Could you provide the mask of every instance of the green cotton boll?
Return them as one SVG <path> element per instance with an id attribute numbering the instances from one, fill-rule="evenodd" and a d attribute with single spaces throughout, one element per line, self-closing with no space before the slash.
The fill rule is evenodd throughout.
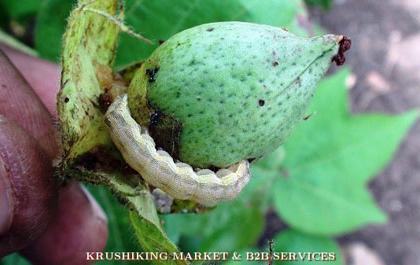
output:
<path id="1" fill-rule="evenodd" d="M 176 158 L 197 167 L 225 167 L 241 160 L 259 158 L 277 148 L 285 139 L 297 123 L 303 119 L 305 110 L 313 95 L 318 81 L 322 78 L 329 66 L 333 57 L 338 53 L 342 36 L 326 35 L 321 37 L 307 38 L 299 37 L 278 27 L 240 22 L 223 22 L 202 25 L 185 30 L 173 36 L 156 49 L 135 73 L 129 87 L 128 94 L 129 107 L 132 115 L 138 123 L 148 128 L 158 147 L 163 148 Z"/>

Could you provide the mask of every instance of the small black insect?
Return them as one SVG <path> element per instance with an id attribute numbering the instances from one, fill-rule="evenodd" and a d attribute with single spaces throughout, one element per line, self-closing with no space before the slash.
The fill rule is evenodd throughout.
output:
<path id="1" fill-rule="evenodd" d="M 156 80 L 156 75 L 159 70 L 159 67 L 157 67 L 150 69 L 146 69 L 146 74 L 148 77 L 148 81 L 151 82 L 155 82 Z"/>

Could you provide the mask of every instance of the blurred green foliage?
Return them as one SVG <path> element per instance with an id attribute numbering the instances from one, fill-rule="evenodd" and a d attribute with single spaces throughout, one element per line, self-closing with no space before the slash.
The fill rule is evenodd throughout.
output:
<path id="1" fill-rule="evenodd" d="M 2 5 L 4 9 L 9 16 L 14 19 L 22 19 L 22 18 L 36 14 L 41 7 L 42 3 L 42 1 L 38 0 L 22 0 L 18 1 L 12 0 L 3 0 Z"/>
<path id="2" fill-rule="evenodd" d="M 296 17 L 300 13 L 305 13 L 301 0 L 278 1 L 238 0 L 231 1 L 219 0 L 203 0 L 199 1 L 181 0 L 174 2 L 170 0 L 149 1 L 125 0 L 125 13 L 126 23 L 140 33 L 153 41 L 156 45 L 147 45 L 128 35 L 122 33 L 117 54 L 116 68 L 125 66 L 146 58 L 157 46 L 160 40 L 165 40 L 177 32 L 199 24 L 220 21 L 227 21 L 234 20 L 256 22 L 286 27 L 295 32 L 303 33 L 303 30 L 298 27 Z M 39 10 L 35 38 L 35 44 L 42 57 L 52 60 L 58 60 L 60 56 L 62 34 L 64 33 L 67 16 L 75 2 L 71 0 L 45 0 L 44 6 Z"/>
<path id="3" fill-rule="evenodd" d="M 331 8 L 333 1 L 334 0 L 305 0 L 305 3 L 310 6 L 318 6 L 324 9 L 325 10 L 327 10 Z"/>
<path id="4" fill-rule="evenodd" d="M 367 182 L 385 167 L 392 157 L 404 136 L 417 117 L 417 113 L 411 112 L 397 116 L 381 114 L 350 114 L 347 104 L 348 96 L 345 83 L 350 71 L 345 69 L 338 72 L 321 83 L 309 110 L 310 118 L 302 122 L 282 147 L 253 165 L 251 182 L 237 200 L 222 204 L 207 213 L 199 214 L 181 214 L 161 216 L 167 235 L 184 251 L 204 251 L 209 250 L 228 251 L 267 250 L 267 246 L 257 242 L 266 242 L 269 238 L 261 238 L 266 227 L 265 220 L 266 214 L 271 208 L 291 229 L 267 236 L 275 240 L 275 251 L 329 251 L 337 253 L 337 260 L 333 264 L 343 264 L 339 247 L 331 237 L 351 232 L 368 224 L 386 222 L 386 216 L 376 205 L 366 187 Z M 306 11 L 302 0 L 230 0 L 174 1 L 166 0 L 154 1 L 126 0 L 126 22 L 136 31 L 157 43 L 184 29 L 207 22 L 237 20 L 281 26 L 301 35 L 308 34 L 299 25 L 297 17 L 306 17 Z M 67 17 L 74 2 L 70 0 L 46 0 L 42 1 L 26 0 L 18 5 L 16 1 L 9 0 L 2 3 L 9 18 L 18 20 L 23 17 L 33 16 L 37 19 L 34 35 L 35 50 L 44 58 L 55 61 L 60 59 L 61 41 Z M 139 251 L 130 222 L 129 212 L 106 190 L 100 187 L 88 187 L 108 215 L 110 232 L 106 251 Z M 123 35 L 120 40 L 116 64 L 117 68 L 131 64 L 148 56 L 156 46 L 148 46 L 129 36 Z M 23 265 L 28 264 L 15 254 L 4 259 L 0 264 L 9 265 Z M 328 8 L 331 1 L 306 0 Z M 119 264 L 110 261 L 99 264 Z M 308 264 L 304 262 L 292 264 Z M 235 264 L 248 264 L 244 262 Z"/>
<path id="5" fill-rule="evenodd" d="M 307 252 L 318 253 L 327 252 L 337 254 L 333 257 L 329 257 L 327 261 L 308 261 L 309 257 L 306 257 L 306 260 L 300 261 L 290 261 L 280 262 L 280 264 L 292 264 L 299 265 L 312 264 L 316 265 L 329 264 L 336 265 L 343 264 L 343 258 L 340 252 L 338 244 L 332 240 L 328 238 L 316 236 L 313 236 L 293 230 L 289 229 L 282 232 L 276 236 L 273 240 L 275 243 L 274 250 L 280 252 Z"/>
<path id="6" fill-rule="evenodd" d="M 368 223 L 382 223 L 386 221 L 386 217 L 376 206 L 366 188 L 367 182 L 382 170 L 391 159 L 402 138 L 418 116 L 416 112 L 411 112 L 398 116 L 392 116 L 380 114 L 373 114 L 351 115 L 348 110 L 347 101 L 348 97 L 345 83 L 350 71 L 344 69 L 320 83 L 309 110 L 310 118 L 295 129 L 284 145 L 286 154 L 283 167 L 288 177 L 281 178 L 276 190 L 275 205 L 278 212 L 285 222 L 299 230 L 314 234 L 331 235 L 339 235 L 359 228 Z"/>

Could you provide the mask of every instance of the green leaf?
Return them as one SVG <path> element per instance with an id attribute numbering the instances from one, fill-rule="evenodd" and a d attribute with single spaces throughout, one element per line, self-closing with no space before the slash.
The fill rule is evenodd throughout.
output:
<path id="1" fill-rule="evenodd" d="M 282 261 L 278 264 L 288 264 L 303 265 L 310 264 L 319 265 L 323 264 L 340 265 L 344 264 L 340 249 L 336 242 L 329 238 L 309 235 L 296 231 L 290 229 L 282 232 L 273 240 L 274 244 L 274 252 L 299 252 L 303 255 L 308 254 L 307 252 L 313 253 L 326 252 L 331 253 L 335 258 L 329 256 L 328 261 L 315 261 L 317 260 L 308 261 L 307 256 L 304 261 L 298 254 L 296 255 L 297 261 Z"/>
<path id="2" fill-rule="evenodd" d="M 265 221 L 264 215 L 271 197 L 270 187 L 272 187 L 275 180 L 276 174 L 258 167 L 252 167 L 252 177 L 250 182 L 241 193 L 240 197 L 231 202 L 220 204 L 214 209 L 206 213 L 199 214 L 177 214 L 164 216 L 165 229 L 172 240 L 176 241 L 180 240 L 181 247 L 186 244 L 186 239 L 188 244 L 186 251 L 238 251 L 255 244 L 263 230 Z"/>
<path id="3" fill-rule="evenodd" d="M 172 240 L 179 239 L 179 245 L 185 251 L 235 251 L 255 244 L 263 230 L 264 222 L 264 217 L 263 213 L 256 205 L 252 204 L 246 206 L 238 204 L 223 204 L 211 212 L 198 215 L 196 214 L 176 214 L 165 216 L 164 221 L 166 229 Z"/>
<path id="4" fill-rule="evenodd" d="M 330 9 L 332 5 L 332 0 L 305 0 L 305 3 L 309 5 L 310 6 L 317 6 L 321 7 L 325 10 Z"/>
<path id="5" fill-rule="evenodd" d="M 233 259 L 233 254 L 231 253 L 229 258 L 231 259 L 229 260 L 222 264 L 227 265 L 250 265 L 261 264 L 261 261 L 259 262 L 245 258 L 247 257 L 247 253 L 250 252 L 257 253 L 255 252 L 267 251 L 265 250 L 260 250 L 254 247 L 250 248 L 248 248 L 238 252 L 239 251 L 235 251 L 236 253 L 240 255 L 240 259 Z M 267 264 L 266 260 L 265 263 L 266 264 Z M 211 264 L 212 263 L 208 264 L 211 265 Z"/>
<path id="6" fill-rule="evenodd" d="M 63 35 L 65 31 L 66 22 L 72 8 L 76 2 L 75 0 L 44 0 L 42 5 L 38 13 L 36 26 L 35 29 L 35 48 L 43 58 L 53 61 L 59 61 L 61 53 Z"/>
<path id="7" fill-rule="evenodd" d="M 20 18 L 27 15 L 33 15 L 37 12 L 43 2 L 40 0 L 18 0 L 20 1 L 12 0 L 4 0 L 2 3 L 3 7 L 6 9 L 9 16 L 16 19 L 16 18 Z"/>
<path id="8" fill-rule="evenodd" d="M 133 230 L 131 226 L 129 215 L 129 211 L 123 204 L 119 202 L 111 192 L 106 188 L 97 186 L 89 185 L 89 190 L 104 210 L 108 219 L 108 224 L 109 234 L 107 243 L 105 251 L 138 251 L 139 247 L 136 238 L 133 234 Z M 116 261 L 112 264 L 119 264 L 121 261 Z"/>
<path id="9" fill-rule="evenodd" d="M 141 43 L 136 39 L 126 35 L 122 35 L 118 50 L 117 61 L 117 66 L 124 66 L 146 58 L 156 47 L 159 40 L 166 40 L 174 34 L 183 30 L 200 24 L 219 21 L 245 21 L 288 27 L 296 28 L 294 25 L 296 14 L 304 12 L 303 5 L 301 0 L 269 0 L 265 1 L 251 0 L 203 0 L 197 1 L 183 0 L 179 0 L 175 2 L 171 0 L 149 1 L 133 0 L 126 0 L 126 18 L 127 24 L 132 26 L 136 32 L 140 32 L 148 38 L 155 41 L 156 45 L 152 46 Z"/>
<path id="10" fill-rule="evenodd" d="M 130 219 L 136 236 L 143 250 L 147 252 L 162 252 L 171 253 L 178 252 L 177 246 L 172 243 L 166 235 L 161 226 L 159 218 L 157 214 L 154 202 L 151 193 L 144 191 L 139 195 L 134 197 L 128 198 L 130 202 L 136 211 L 130 213 Z M 187 261 L 177 260 L 169 260 L 164 263 L 167 264 L 173 264 L 186 265 Z M 151 261 L 156 264 L 162 264 L 158 261 Z"/>
<path id="11" fill-rule="evenodd" d="M 386 217 L 376 206 L 365 186 L 368 181 L 385 167 L 392 157 L 402 139 L 417 117 L 417 112 L 411 112 L 397 116 L 377 114 L 350 115 L 347 105 L 347 92 L 345 84 L 345 80 L 348 75 L 348 70 L 343 70 L 320 84 L 309 113 L 313 114 L 309 120 L 302 122 L 292 134 L 284 146 L 286 150 L 286 157 L 283 164 L 287 174 L 279 180 L 275 189 L 276 193 L 275 204 L 277 211 L 288 224 L 300 230 L 315 234 L 330 235 L 340 234 L 354 230 L 368 223 L 382 223 L 386 221 Z"/>
<path id="12" fill-rule="evenodd" d="M 261 159 L 255 162 L 254 164 L 254 168 L 263 168 L 269 170 L 279 170 L 283 167 L 282 166 L 285 156 L 285 151 L 283 146 L 281 146 L 271 153 L 266 155 Z"/>
<path id="13" fill-rule="evenodd" d="M 126 12 L 125 11 L 126 24 L 131 26 L 136 32 L 140 32 L 146 37 L 155 41 L 156 45 L 147 45 L 132 37 L 122 33 L 118 47 L 117 66 L 122 67 L 146 58 L 156 47 L 159 40 L 165 40 L 174 34 L 184 29 L 204 23 L 235 20 L 253 22 L 285 27 L 296 33 L 304 34 L 297 24 L 296 15 L 306 15 L 302 0 L 268 0 L 263 2 L 256 0 L 203 0 L 199 1 L 181 0 L 175 2 L 170 0 L 151 1 L 133 0 L 125 0 Z M 70 12 L 71 7 L 75 1 L 69 0 L 45 0 L 39 13 L 35 37 L 36 47 L 42 57 L 55 61 L 59 59 L 62 35 L 64 31 L 67 17 Z"/>
<path id="14" fill-rule="evenodd" d="M 18 254 L 16 253 L 12 254 L 11 254 L 5 257 L 0 260 L 0 265 L 30 265 L 30 263 L 24 258 Z"/>

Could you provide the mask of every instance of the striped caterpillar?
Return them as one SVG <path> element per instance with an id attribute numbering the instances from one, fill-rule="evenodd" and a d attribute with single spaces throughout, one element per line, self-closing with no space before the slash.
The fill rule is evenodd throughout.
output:
<path id="1" fill-rule="evenodd" d="M 216 173 L 208 169 L 204 169 L 194 170 L 190 165 L 180 162 L 174 162 L 173 158 L 165 151 L 156 149 L 154 140 L 149 135 L 146 129 L 141 127 L 131 116 L 127 101 L 127 95 L 125 94 L 117 98 L 110 106 L 105 116 L 105 122 L 108 128 L 113 141 L 127 163 L 143 177 L 146 182 L 162 190 L 175 199 L 188 200 L 194 201 L 206 206 L 214 206 L 219 202 L 234 199 L 248 182 L 250 177 L 248 160 L 244 160 L 225 169 L 220 169 Z"/>

